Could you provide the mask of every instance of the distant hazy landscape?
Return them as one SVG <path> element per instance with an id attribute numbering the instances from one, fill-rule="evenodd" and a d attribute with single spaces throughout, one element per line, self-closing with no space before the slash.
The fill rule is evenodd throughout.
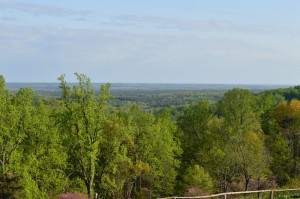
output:
<path id="1" fill-rule="evenodd" d="M 133 83 L 112 83 L 111 86 L 110 91 L 113 96 L 111 104 L 117 107 L 122 107 L 126 106 L 128 107 L 134 104 L 138 104 L 145 109 L 152 109 L 185 105 L 198 102 L 200 100 L 207 100 L 216 102 L 216 101 L 220 100 L 225 92 L 234 88 L 241 88 L 250 90 L 256 93 L 268 90 L 291 87 L 288 85 L 257 85 L 235 84 L 161 84 Z M 7 83 L 6 86 L 11 92 L 16 92 L 21 88 L 30 88 L 35 91 L 38 96 L 49 98 L 57 98 L 60 96 L 59 83 Z M 92 83 L 93 88 L 99 93 L 100 87 L 105 83 Z M 68 83 L 71 87 L 75 85 L 75 83 Z"/>
<path id="2" fill-rule="evenodd" d="M 158 84 L 136 83 L 111 83 L 111 92 L 124 91 L 149 91 L 158 92 L 163 91 L 161 92 L 180 91 L 224 91 L 229 90 L 235 88 L 241 88 L 248 89 L 254 91 L 261 91 L 279 88 L 285 88 L 293 86 L 291 85 L 268 85 L 234 84 Z M 9 82 L 5 84 L 7 88 L 12 91 L 16 91 L 22 88 L 30 88 L 38 92 L 59 92 L 59 83 L 13 83 Z M 106 83 L 92 83 L 93 87 L 97 90 L 99 90 L 100 86 Z M 76 83 L 70 83 L 71 86 Z"/>

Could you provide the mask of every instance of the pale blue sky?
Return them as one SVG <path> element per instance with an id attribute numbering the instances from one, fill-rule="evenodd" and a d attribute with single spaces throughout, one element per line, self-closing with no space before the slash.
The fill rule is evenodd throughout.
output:
<path id="1" fill-rule="evenodd" d="M 73 72 L 79 72 L 85 74 L 92 78 L 92 82 L 151 83 L 218 83 L 261 84 L 300 84 L 300 1 L 296 0 L 164 0 L 88 0 L 84 1 L 80 0 L 32 0 L 6 1 L 0 0 L 0 74 L 4 75 L 8 82 L 56 82 L 57 77 L 61 74 L 66 74 L 69 81 L 74 81 Z"/>

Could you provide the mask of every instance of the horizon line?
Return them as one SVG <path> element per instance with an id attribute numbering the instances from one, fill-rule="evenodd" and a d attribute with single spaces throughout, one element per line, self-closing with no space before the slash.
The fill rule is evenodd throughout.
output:
<path id="1" fill-rule="evenodd" d="M 174 82 L 169 83 L 159 82 L 160 83 L 152 82 L 91 82 L 91 84 L 145 84 L 160 85 L 158 84 L 167 85 L 254 85 L 275 86 L 295 86 L 300 85 L 300 82 L 299 84 L 283 83 L 179 83 L 172 83 Z M 5 84 L 59 84 L 59 82 L 15 82 L 11 81 L 13 82 L 5 82 Z M 76 84 L 79 82 L 66 82 L 69 84 Z"/>

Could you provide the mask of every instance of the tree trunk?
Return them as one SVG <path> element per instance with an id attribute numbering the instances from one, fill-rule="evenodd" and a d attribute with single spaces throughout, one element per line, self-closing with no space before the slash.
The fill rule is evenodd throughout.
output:
<path id="1" fill-rule="evenodd" d="M 250 180 L 250 178 L 245 178 L 245 191 L 249 190 L 248 189 L 248 187 Z"/>
<path id="2" fill-rule="evenodd" d="M 224 193 L 228 192 L 227 191 L 227 175 L 225 174 L 223 174 L 223 181 L 222 188 Z"/>
<path id="3" fill-rule="evenodd" d="M 93 191 L 93 182 L 91 179 L 89 183 L 88 197 L 90 199 L 92 199 Z"/>
<path id="4" fill-rule="evenodd" d="M 90 177 L 89 182 L 89 194 L 88 198 L 91 199 L 92 199 L 94 192 L 93 187 L 95 175 L 95 161 L 93 157 L 92 158 L 92 154 L 89 155 L 91 155 L 90 160 L 90 175 L 89 179 Z"/>
<path id="5" fill-rule="evenodd" d="M 87 181 L 86 181 L 85 185 L 86 183 L 86 185 L 88 197 L 88 199 L 92 199 L 93 195 L 93 185 L 92 187 L 93 184 L 91 180 Z"/>
<path id="6" fill-rule="evenodd" d="M 130 183 L 130 185 L 129 189 L 126 194 L 126 199 L 127 199 L 131 198 L 131 194 L 135 181 L 134 179 L 134 181 Z"/>
<path id="7" fill-rule="evenodd" d="M 87 186 L 88 199 L 92 199 L 91 193 L 91 189 L 89 183 Z"/>

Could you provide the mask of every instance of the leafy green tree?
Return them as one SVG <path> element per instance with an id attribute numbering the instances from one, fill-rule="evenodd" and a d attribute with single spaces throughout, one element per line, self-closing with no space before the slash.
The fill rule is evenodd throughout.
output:
<path id="1" fill-rule="evenodd" d="M 211 120 L 213 116 L 213 109 L 211 104 L 207 101 L 201 101 L 196 104 L 191 105 L 184 111 L 184 115 L 178 118 L 178 125 L 184 134 L 181 138 L 182 142 L 182 146 L 184 150 L 183 157 L 183 161 L 189 164 L 196 159 L 201 162 L 212 143 L 210 141 L 211 136 L 209 128 Z"/>
<path id="2" fill-rule="evenodd" d="M 227 136 L 224 133 L 224 123 L 223 118 L 219 118 L 218 116 L 215 116 L 211 119 L 209 128 L 210 134 L 210 145 L 206 152 L 206 156 L 202 156 L 202 164 L 205 169 L 210 175 L 214 180 L 215 190 L 219 190 L 221 192 L 226 192 L 230 189 L 230 185 L 240 176 L 239 171 L 239 165 L 237 164 L 237 160 L 238 152 L 234 146 L 233 141 L 229 140 Z"/>
<path id="3" fill-rule="evenodd" d="M 5 198 L 13 197 L 17 191 L 21 188 L 19 184 L 19 177 L 16 173 L 14 167 L 15 163 L 19 161 L 18 156 L 18 150 L 25 136 L 25 134 L 22 123 L 23 118 L 20 117 L 20 113 L 16 106 L 16 100 L 14 95 L 8 91 L 5 87 L 5 80 L 3 76 L 0 76 L 0 147 L 0 172 L 0 197 Z"/>
<path id="4" fill-rule="evenodd" d="M 225 136 L 230 137 L 245 133 L 245 131 L 250 131 L 253 126 L 253 122 L 257 123 L 255 116 L 252 109 L 253 99 L 252 93 L 249 90 L 236 88 L 225 93 L 223 99 L 219 101 L 219 110 L 220 114 L 224 121 L 224 130 Z"/>
<path id="5" fill-rule="evenodd" d="M 178 142 L 175 138 L 175 134 L 177 131 L 177 126 L 172 122 L 172 117 L 169 111 L 165 110 L 157 112 L 155 118 L 152 114 L 146 113 L 136 106 L 133 106 L 126 117 L 127 125 L 131 127 L 134 139 L 134 146 L 130 149 L 129 154 L 132 160 L 135 174 L 131 182 L 131 187 L 129 187 L 129 196 L 134 194 L 140 197 L 143 195 L 151 196 L 167 195 L 172 194 L 174 190 L 175 181 L 177 174 L 177 170 L 179 166 L 179 156 L 181 153 L 181 149 Z"/>
<path id="6" fill-rule="evenodd" d="M 291 175 L 292 171 L 293 160 L 290 153 L 290 151 L 289 142 L 281 132 L 276 131 L 272 131 L 270 135 L 269 137 L 268 135 L 268 147 L 270 151 L 272 158 L 270 164 L 270 168 L 276 178 L 277 183 L 281 186 L 285 185 L 294 177 Z"/>
<path id="7" fill-rule="evenodd" d="M 21 88 L 15 96 L 5 89 L 4 83 L 4 79 L 0 77 L 1 81 L 0 91 L 1 89 L 0 100 L 0 118 L 1 122 L 0 129 L 1 161 L 1 183 L 0 188 L 3 187 L 2 196 L 4 198 L 16 197 L 29 198 L 49 198 L 49 193 L 57 193 L 63 190 L 61 183 L 65 178 L 62 168 L 65 164 L 62 160 L 64 156 L 60 146 L 58 134 L 53 131 L 55 125 L 51 121 L 49 108 L 38 103 L 34 100 L 34 94 L 32 89 Z"/>
<path id="8" fill-rule="evenodd" d="M 48 115 L 37 106 L 33 106 L 34 103 L 33 98 L 34 92 L 30 89 L 21 88 L 15 96 L 5 89 L 3 77 L 1 80 L 1 87 L 0 85 L 1 95 L 0 99 L 1 103 L 0 117 L 1 123 L 0 137 L 1 147 L 1 180 L 2 178 L 1 186 L 5 191 L 1 193 L 3 197 L 17 197 L 21 194 L 26 198 L 43 198 L 47 197 L 47 191 L 54 191 L 54 187 L 42 188 L 49 186 L 52 182 L 41 180 L 47 176 L 51 176 L 50 171 L 55 171 L 49 161 L 43 166 L 40 165 L 44 157 L 49 158 L 51 161 L 53 156 L 37 154 L 44 150 L 49 150 L 53 149 L 43 142 L 38 149 L 33 149 L 30 147 L 38 147 L 38 143 L 34 141 L 40 140 L 32 135 L 39 133 L 40 134 L 39 138 L 46 139 L 48 143 L 51 139 L 47 139 L 46 135 L 52 134 L 50 130 L 52 125 L 45 121 L 42 121 L 41 118 L 46 118 L 48 122 Z M 37 170 L 41 171 L 45 171 L 46 165 L 48 166 L 50 172 L 45 172 L 42 175 L 40 172 L 34 173 L 34 180 L 32 173 Z"/>
<path id="9" fill-rule="evenodd" d="M 253 96 L 250 91 L 243 89 L 233 89 L 233 90 L 226 92 L 223 99 L 219 103 L 219 107 L 220 113 L 223 119 L 223 126 L 222 131 L 224 134 L 227 141 L 231 146 L 232 151 L 237 151 L 235 162 L 239 169 L 244 179 L 244 187 L 246 191 L 248 188 L 249 182 L 252 177 L 256 174 L 263 172 L 267 168 L 268 162 L 268 155 L 263 141 L 264 139 L 261 128 L 260 124 L 257 118 L 257 114 L 254 113 L 253 104 L 254 100 Z"/>
<path id="10" fill-rule="evenodd" d="M 241 138 L 236 145 L 236 150 L 238 151 L 237 156 L 237 160 L 236 160 L 240 170 L 244 178 L 244 185 L 245 191 L 247 191 L 250 180 L 251 179 L 256 178 L 254 179 L 259 179 L 262 175 L 263 173 L 268 171 L 269 164 L 270 160 L 270 157 L 265 147 L 264 142 L 263 134 L 256 132 L 249 132 L 242 136 Z"/>
<path id="11" fill-rule="evenodd" d="M 196 188 L 201 190 L 205 192 L 212 192 L 213 190 L 213 180 L 209 173 L 204 170 L 204 168 L 198 165 L 193 165 L 195 166 L 188 167 L 185 173 L 183 178 L 186 188 Z"/>
<path id="12" fill-rule="evenodd" d="M 15 98 L 9 91 L 5 89 L 5 82 L 4 77 L 0 76 L 0 123 L 1 121 L 0 130 L 0 139 L 1 149 L 0 153 L 1 157 L 0 159 L 1 167 L 1 176 L 9 172 L 12 172 L 13 158 L 18 148 L 22 142 L 25 136 L 25 133 L 22 128 L 22 119 L 26 119 L 20 117 L 20 114 L 15 105 Z"/>
<path id="13" fill-rule="evenodd" d="M 32 111 L 30 129 L 23 142 L 21 162 L 18 169 L 22 172 L 24 188 L 28 198 L 48 198 L 64 191 L 66 184 L 66 178 L 64 171 L 66 164 L 66 154 L 61 142 L 62 140 L 54 123 L 51 109 L 38 101 Z"/>
<path id="14" fill-rule="evenodd" d="M 299 132 L 300 128 L 300 101 L 298 100 L 293 100 L 289 102 L 283 102 L 277 105 L 274 110 L 273 114 L 276 121 L 278 125 L 277 133 L 276 133 L 276 129 L 273 134 L 276 136 L 276 134 L 280 134 L 282 135 L 277 135 L 277 137 L 285 138 L 288 144 L 288 147 L 289 151 L 288 155 L 290 158 L 291 168 L 289 176 L 296 176 L 300 175 L 300 152 L 299 154 L 300 146 L 300 136 Z M 274 151 L 278 150 L 273 147 Z"/>
<path id="15" fill-rule="evenodd" d="M 173 120 L 169 109 L 161 109 L 155 113 L 155 123 L 157 127 L 157 136 L 154 141 L 153 145 L 155 150 L 155 152 L 157 159 L 154 161 L 160 160 L 159 164 L 156 164 L 156 168 L 154 168 L 155 173 L 156 171 L 157 178 L 154 180 L 158 183 L 154 183 L 153 187 L 159 191 L 161 195 L 169 195 L 174 193 L 175 180 L 176 180 L 178 174 L 177 174 L 179 167 L 180 163 L 180 159 L 182 152 L 181 144 L 179 140 L 175 137 L 178 132 L 178 128 Z"/>
<path id="16" fill-rule="evenodd" d="M 126 183 L 131 180 L 133 167 L 131 160 L 128 156 L 128 148 L 133 146 L 133 139 L 131 135 L 130 131 L 123 123 L 122 119 L 118 115 L 112 114 L 108 116 L 103 126 L 103 132 L 101 140 L 100 149 L 101 153 L 99 155 L 97 159 L 97 172 L 95 177 L 96 189 L 101 197 L 112 197 L 121 198 L 124 196 L 123 189 Z"/>
<path id="17" fill-rule="evenodd" d="M 79 83 L 71 89 L 65 80 L 63 75 L 59 77 L 60 83 L 60 88 L 62 93 L 61 98 L 63 106 L 63 109 L 61 113 L 60 126 L 61 131 L 66 135 L 65 138 L 64 143 L 66 147 L 68 155 L 69 171 L 69 176 L 77 176 L 84 181 L 89 198 L 92 198 L 94 193 L 95 179 L 97 164 L 97 159 L 100 153 L 100 143 L 103 136 L 103 128 L 106 116 L 105 112 L 107 107 L 106 103 L 108 98 L 110 97 L 109 90 L 110 84 L 101 87 L 101 92 L 97 97 L 94 90 L 92 87 L 90 79 L 84 75 L 75 73 Z"/>

